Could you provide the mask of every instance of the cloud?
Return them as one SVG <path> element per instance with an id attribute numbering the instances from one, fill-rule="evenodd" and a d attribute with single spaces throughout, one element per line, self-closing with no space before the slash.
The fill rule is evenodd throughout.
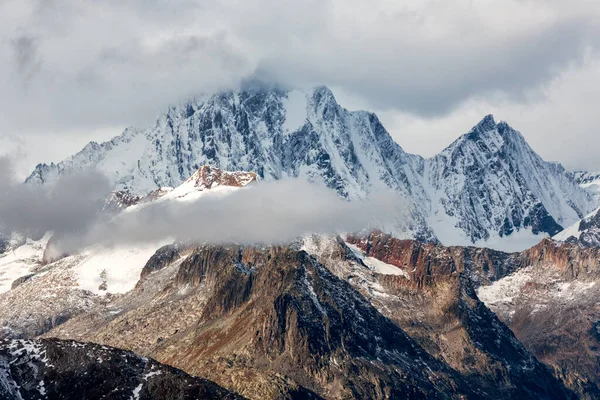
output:
<path id="1" fill-rule="evenodd" d="M 389 192 L 374 193 L 368 199 L 350 202 L 342 199 L 326 187 L 297 179 L 289 179 L 275 182 L 263 182 L 234 192 L 225 196 L 206 195 L 192 202 L 184 201 L 167 201 L 151 203 L 132 211 L 124 212 L 109 220 L 98 220 L 85 235 L 67 236 L 57 244 L 64 251 L 71 251 L 93 244 L 102 244 L 107 246 L 159 242 L 169 238 L 173 240 L 215 243 L 274 244 L 288 243 L 306 234 L 332 234 L 384 227 L 389 219 L 401 223 L 408 220 L 406 202 L 397 194 Z"/>
<path id="2" fill-rule="evenodd" d="M 110 185 L 106 177 L 100 173 L 92 170 L 79 172 L 69 176 L 62 177 L 54 184 L 42 186 L 24 185 L 12 180 L 12 161 L 4 156 L 0 161 L 0 226 L 4 236 L 14 232 L 30 237 L 39 237 L 49 230 L 60 236 L 67 235 L 71 236 L 84 234 L 97 221 L 99 213 L 103 206 L 106 195 L 110 190 Z"/>
<path id="3" fill-rule="evenodd" d="M 524 91 L 548 81 L 571 61 L 582 57 L 584 47 L 598 45 L 598 11 L 592 2 L 565 5 L 561 2 L 503 0 L 484 2 L 460 1 L 450 3 L 431 0 L 417 3 L 377 0 L 367 3 L 352 0 L 286 1 L 257 0 L 249 2 L 222 0 L 214 2 L 184 1 L 176 7 L 165 1 L 91 2 L 18 0 L 4 3 L 2 32 L 14 38 L 11 44 L 19 75 L 39 74 L 35 90 L 22 93 L 18 86 L 2 96 L 2 104 L 14 117 L 4 116 L 8 125 L 22 125 L 23 106 L 13 101 L 16 97 L 40 107 L 36 121 L 26 121 L 35 130 L 48 125 L 150 123 L 151 116 L 167 105 L 192 95 L 234 85 L 253 72 L 294 85 L 328 84 L 340 86 L 364 98 L 376 109 L 398 109 L 425 116 L 447 113 L 472 96 L 501 90 L 517 98 Z"/>
<path id="4" fill-rule="evenodd" d="M 21 76 L 25 83 L 28 83 L 31 78 L 40 70 L 41 64 L 38 54 L 38 44 L 36 38 L 24 34 L 13 39 L 11 42 L 13 48 L 16 64 L 15 66 L 18 74 Z"/>
<path id="5" fill-rule="evenodd" d="M 152 124 L 154 116 L 169 105 L 198 94 L 236 86 L 246 77 L 256 75 L 290 86 L 330 85 L 358 100 L 367 109 L 383 113 L 382 120 L 398 138 L 409 142 L 421 134 L 393 125 L 394 121 L 410 119 L 435 122 L 456 115 L 475 103 L 497 109 L 509 104 L 526 112 L 547 101 L 561 100 L 546 89 L 564 72 L 587 62 L 586 56 L 598 61 L 597 49 L 600 39 L 600 8 L 596 1 L 522 0 L 458 1 L 324 0 L 289 1 L 257 0 L 179 1 L 177 7 L 164 0 L 83 2 L 75 1 L 6 0 L 0 4 L 0 36 L 8 39 L 0 42 L 0 134 L 39 134 L 47 132 L 76 132 L 91 139 L 94 132 L 109 127 Z M 447 129 L 443 136 L 458 136 L 491 110 L 485 110 L 456 130 Z M 46 140 L 48 157 L 56 160 L 66 153 L 55 141 Z M 574 97 L 574 114 L 585 114 L 591 107 Z M 596 131 L 597 121 L 581 126 L 586 138 Z M 427 135 L 426 140 L 439 148 L 448 143 Z M 600 77 L 591 75 L 589 86 L 600 86 Z M 548 114 L 545 119 L 559 123 L 558 117 Z M 541 135 L 542 128 L 532 127 L 534 135 Z M 600 143 L 586 141 L 589 148 Z M 519 130 L 518 122 L 509 121 Z M 551 137 L 559 139 L 562 132 Z"/>
<path id="6" fill-rule="evenodd" d="M 169 239 L 173 240 L 218 243 L 258 243 L 267 244 L 288 243 L 305 234 L 333 234 L 375 228 L 392 228 L 390 221 L 394 221 L 394 228 L 409 220 L 407 202 L 398 194 L 386 191 L 372 193 L 369 198 L 358 201 L 346 201 L 325 186 L 300 179 L 288 179 L 272 182 L 262 182 L 229 193 L 225 196 L 210 192 L 194 201 L 179 201 L 173 200 L 150 202 L 114 215 L 102 211 L 111 185 L 104 175 L 94 170 L 87 170 L 61 177 L 56 183 L 42 186 L 21 184 L 11 180 L 13 164 L 11 159 L 3 156 L 0 160 L 0 225 L 3 236 L 15 232 L 28 237 L 37 238 L 50 231 L 55 234 L 53 248 L 56 254 L 73 253 L 86 247 L 98 244 L 108 246 L 159 242 Z"/>

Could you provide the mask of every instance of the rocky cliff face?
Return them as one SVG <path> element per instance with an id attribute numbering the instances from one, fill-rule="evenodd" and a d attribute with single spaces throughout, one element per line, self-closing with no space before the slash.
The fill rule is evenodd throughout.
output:
<path id="1" fill-rule="evenodd" d="M 318 395 L 328 398 L 418 398 L 512 398 L 516 397 L 565 398 L 569 393 L 550 372 L 523 348 L 506 327 L 479 302 L 467 275 L 446 275 L 443 291 L 436 291 L 432 279 L 422 279 L 429 284 L 404 286 L 399 279 L 410 280 L 397 275 L 379 275 L 366 281 L 381 294 L 372 296 L 358 277 L 370 275 L 370 271 L 353 250 L 344 245 L 326 247 L 339 258 L 332 264 L 321 253 L 311 256 L 297 245 L 281 247 L 200 246 L 196 248 L 164 247 L 149 261 L 144 278 L 132 292 L 71 320 L 49 332 L 46 336 L 73 337 L 130 349 L 207 378 L 251 398 L 270 398 Z M 434 342 L 432 315 L 399 322 L 393 315 L 422 312 L 429 308 L 416 308 L 416 301 L 432 301 L 445 293 L 446 306 L 436 305 L 438 335 L 444 337 L 444 326 L 449 336 Z M 442 351 L 441 342 L 458 340 L 457 347 Z M 468 348 L 464 356 L 448 357 L 459 348 Z M 409 307 L 399 305 L 406 299 L 411 299 Z M 340 270 L 352 273 L 345 277 Z"/>
<path id="2" fill-rule="evenodd" d="M 528 349 L 542 361 L 552 366 L 560 377 L 571 387 L 580 392 L 588 393 L 590 398 L 597 398 L 600 394 L 599 366 L 600 354 L 600 338 L 597 333 L 597 327 L 600 315 L 597 305 L 597 299 L 600 294 L 598 282 L 600 278 L 600 250 L 569 243 L 560 243 L 546 240 L 533 248 L 521 254 L 523 268 L 514 273 L 487 286 L 479 288 L 478 295 L 515 333 Z"/>
<path id="3" fill-rule="evenodd" d="M 554 236 L 554 239 L 558 241 L 578 244 L 584 247 L 600 247 L 600 209 L 595 211 L 558 234 Z"/>
<path id="4" fill-rule="evenodd" d="M 598 248 L 545 240 L 538 245 L 521 253 L 506 253 L 485 249 L 429 245 L 401 240 L 379 233 L 364 237 L 350 236 L 347 240 L 362 250 L 365 256 L 375 257 L 403 271 L 406 277 L 388 276 L 379 283 L 386 288 L 394 288 L 403 298 L 401 308 L 414 304 L 415 312 L 397 310 L 386 304 L 386 299 L 376 298 L 392 311 L 390 315 L 413 337 L 421 337 L 422 343 L 430 343 L 429 352 L 443 354 L 450 364 L 458 368 L 465 365 L 464 358 L 468 351 L 448 350 L 448 340 L 441 340 L 447 333 L 444 326 L 439 324 L 449 316 L 447 309 L 454 308 L 446 305 L 461 302 L 461 295 L 447 288 L 457 286 L 450 283 L 459 276 L 468 276 L 477 289 L 478 297 L 507 324 L 529 351 L 554 369 L 555 375 L 586 399 L 600 396 L 598 373 L 598 350 L 599 346 L 596 323 L 600 318 L 596 304 L 600 274 L 600 254 Z M 422 294 L 416 295 L 416 288 L 423 288 L 431 297 Z"/>
<path id="5" fill-rule="evenodd" d="M 349 235 L 346 239 L 347 243 L 354 245 L 361 249 L 367 256 L 375 258 L 402 270 L 408 278 L 406 283 L 412 286 L 423 287 L 435 285 L 439 279 L 445 280 L 450 276 L 464 273 L 468 275 L 477 286 L 488 284 L 510 274 L 518 269 L 521 264 L 517 253 L 507 253 L 485 248 L 455 246 L 449 247 L 433 244 L 426 244 L 411 240 L 400 240 L 388 234 L 377 231 L 365 236 Z"/>
<path id="6" fill-rule="evenodd" d="M 291 397 L 309 389 L 329 398 L 382 398 L 386 396 L 417 397 L 457 391 L 450 384 L 452 371 L 432 359 L 399 329 L 382 316 L 348 286 L 334 277 L 305 253 L 285 248 L 252 248 L 205 246 L 197 249 L 171 267 L 155 270 L 132 296 L 144 294 L 160 274 L 171 274 L 171 281 L 150 304 L 118 315 L 109 322 L 75 319 L 50 335 L 76 334 L 103 343 L 112 341 L 145 354 L 155 354 L 157 358 L 195 374 L 215 378 L 227 387 L 237 387 L 241 393 L 254 398 L 277 398 L 279 392 Z M 427 365 L 438 374 L 438 379 L 421 369 L 420 364 Z M 154 328 L 141 331 L 143 324 Z M 132 333 L 124 336 L 124 329 Z"/>
<path id="7" fill-rule="evenodd" d="M 242 399 L 242 397 L 232 393 L 207 380 L 189 376 L 181 371 L 149 359 L 140 357 L 130 352 L 93 344 L 49 339 L 51 340 L 13 340 L 0 342 L 0 398 L 7 400 L 60 399 L 140 399 Z"/>
<path id="8" fill-rule="evenodd" d="M 428 159 L 406 153 L 392 138 L 374 114 L 362 111 L 350 112 L 339 105 L 328 88 L 320 87 L 304 92 L 264 87 L 245 87 L 239 91 L 216 94 L 170 109 L 158 118 L 155 124 L 145 129 L 128 128 L 123 134 L 106 143 L 91 143 L 74 156 L 58 164 L 38 165 L 26 182 L 44 184 L 68 172 L 94 166 L 108 175 L 117 189 L 143 195 L 160 187 L 177 187 L 204 164 L 228 171 L 254 171 L 262 179 L 268 180 L 295 177 L 322 182 L 342 196 L 349 198 L 361 198 L 382 188 L 393 190 L 405 196 L 412 205 L 412 218 L 407 231 L 395 233 L 427 241 L 439 240 L 445 244 L 485 243 L 500 247 L 507 236 L 519 234 L 532 245 L 538 234 L 553 235 L 593 210 L 596 205 L 589 196 L 560 165 L 543 161 L 527 144 L 521 135 L 505 123 L 496 123 L 490 115 L 438 155 Z"/>

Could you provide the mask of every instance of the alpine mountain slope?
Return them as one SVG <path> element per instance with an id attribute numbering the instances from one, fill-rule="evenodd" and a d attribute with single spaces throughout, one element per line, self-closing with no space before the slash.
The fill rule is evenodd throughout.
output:
<path id="1" fill-rule="evenodd" d="M 400 294 L 412 282 L 402 276 L 374 274 L 342 241 L 331 241 L 341 245 L 329 248 L 338 255 L 337 268 L 346 268 L 345 272 L 332 273 L 336 266 L 322 264 L 306 245 L 272 246 L 206 245 L 188 247 L 170 246 L 160 249 L 145 267 L 140 281 L 134 290 L 111 301 L 109 308 L 100 305 L 71 319 L 47 333 L 46 337 L 72 338 L 130 349 L 181 369 L 192 374 L 202 376 L 252 399 L 308 398 L 310 392 L 328 399 L 445 399 L 523 398 L 566 399 L 572 395 L 570 390 L 522 346 L 506 326 L 478 300 L 468 276 L 446 275 L 440 279 L 444 287 L 413 287 L 413 293 Z M 410 312 L 414 305 L 402 307 L 403 299 L 430 298 L 430 290 L 448 300 L 439 302 L 432 314 L 443 312 L 445 317 L 437 316 L 438 326 L 424 317 L 417 341 L 386 314 Z M 363 292 L 361 275 L 390 302 L 376 302 Z M 438 345 L 456 339 L 465 352 L 442 351 Z M 404 283 L 383 287 L 386 276 L 404 279 Z M 415 323 L 421 320 L 415 312 Z"/>
<path id="2" fill-rule="evenodd" d="M 64 322 L 73 316 L 88 310 L 98 303 L 104 303 L 104 298 L 129 291 L 135 287 L 144 266 L 158 248 L 173 241 L 166 238 L 154 241 L 131 243 L 95 243 L 69 254 L 63 254 L 53 235 L 48 234 L 36 241 L 29 239 L 23 243 L 15 243 L 14 248 L 0 256 L 0 316 L 1 320 L 0 337 L 19 338 L 39 335 Z M 160 188 L 144 196 L 132 196 L 120 191 L 109 194 L 104 207 L 109 216 L 123 213 L 134 214 L 153 203 L 165 203 L 175 205 L 197 201 L 200 197 L 221 199 L 255 181 L 256 174 L 243 172 L 226 172 L 204 165 L 176 188 Z"/>
<path id="3" fill-rule="evenodd" d="M 41 337 L 79 340 L 127 349 L 209 380 L 251 399 L 358 398 L 539 398 L 544 399 L 595 398 L 599 393 L 590 363 L 580 362 L 561 371 L 571 354 L 554 348 L 554 358 L 543 358 L 552 369 L 538 361 L 537 347 L 528 348 L 479 299 L 476 289 L 502 282 L 545 255 L 510 253 L 470 247 L 445 247 L 439 244 L 397 239 L 377 231 L 365 237 L 350 235 L 346 237 L 313 236 L 282 246 L 176 242 L 104 247 L 96 246 L 68 256 L 52 250 L 53 238 L 25 242 L 23 251 L 17 249 L 4 267 L 16 266 L 25 275 L 0 294 L 0 336 L 11 340 Z M 143 197 L 115 191 L 106 199 L 107 212 L 134 213 L 154 202 L 172 202 L 174 206 L 206 196 L 225 196 L 256 180 L 256 175 L 244 172 L 225 172 L 205 165 L 178 187 L 158 189 Z M 572 268 L 597 270 L 587 257 Z"/>
<path id="4" fill-rule="evenodd" d="M 91 399 L 170 399 L 174 400 L 211 399 L 235 400 L 244 398 L 222 388 L 210 381 L 190 376 L 180 371 L 147 358 L 140 357 L 130 352 L 93 344 L 50 339 L 48 340 L 5 340 L 0 342 L 0 398 L 8 400 L 61 399 L 68 400 Z"/>
<path id="5" fill-rule="evenodd" d="M 598 209 L 553 237 L 555 240 L 564 242 L 577 243 L 585 247 L 600 247 L 600 209 Z"/>
<path id="6" fill-rule="evenodd" d="M 438 155 L 428 159 L 405 152 L 391 137 L 374 113 L 363 111 L 349 111 L 339 105 L 330 89 L 321 86 L 307 91 L 287 90 L 267 85 L 247 83 L 239 90 L 205 96 L 169 109 L 146 129 L 128 128 L 119 136 L 102 144 L 91 142 L 80 152 L 58 164 L 39 164 L 27 179 L 27 183 L 44 184 L 73 171 L 94 167 L 105 173 L 118 189 L 141 196 L 160 187 L 176 187 L 202 165 L 209 165 L 228 171 L 254 171 L 261 179 L 268 180 L 296 177 L 322 182 L 345 198 L 362 198 L 380 189 L 390 189 L 406 197 L 411 205 L 411 221 L 395 225 L 393 220 L 389 230 L 399 236 L 458 245 L 479 244 L 503 249 L 514 248 L 521 250 L 538 242 L 542 236 L 552 236 L 592 211 L 596 205 L 590 195 L 578 186 L 572 174 L 556 163 L 545 162 L 530 148 L 521 134 L 504 122 L 497 123 L 490 114 Z"/>
<path id="7" fill-rule="evenodd" d="M 575 171 L 574 174 L 577 183 L 598 201 L 600 198 L 600 172 L 589 172 L 579 170 L 581 171 Z"/>

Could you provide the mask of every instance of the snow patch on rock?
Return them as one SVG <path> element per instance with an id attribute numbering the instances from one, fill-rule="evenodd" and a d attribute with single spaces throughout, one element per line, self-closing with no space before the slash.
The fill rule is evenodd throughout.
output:
<path id="1" fill-rule="evenodd" d="M 355 256 L 361 260 L 365 265 L 375 272 L 384 275 L 398 275 L 410 279 L 410 277 L 407 272 L 398 267 L 384 262 L 374 257 L 366 256 L 362 250 L 356 246 L 349 243 L 345 242 L 346 246 L 353 252 Z"/>
<path id="2" fill-rule="evenodd" d="M 13 282 L 17 279 L 32 273 L 33 269 L 40 266 L 44 251 L 52 234 L 47 232 L 40 240 L 27 239 L 25 244 L 0 255 L 0 294 L 10 290 Z"/>

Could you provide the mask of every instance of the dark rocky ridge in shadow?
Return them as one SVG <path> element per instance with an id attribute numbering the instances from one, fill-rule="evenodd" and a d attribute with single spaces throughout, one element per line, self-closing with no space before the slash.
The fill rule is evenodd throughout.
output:
<path id="1" fill-rule="evenodd" d="M 54 399 L 72 400 L 87 399 L 171 399 L 175 400 L 196 399 L 213 399 L 234 400 L 243 398 L 207 380 L 190 376 L 179 370 L 129 352 L 94 344 L 52 339 L 42 340 L 7 340 L 0 342 L 0 398 L 5 400 Z"/>

